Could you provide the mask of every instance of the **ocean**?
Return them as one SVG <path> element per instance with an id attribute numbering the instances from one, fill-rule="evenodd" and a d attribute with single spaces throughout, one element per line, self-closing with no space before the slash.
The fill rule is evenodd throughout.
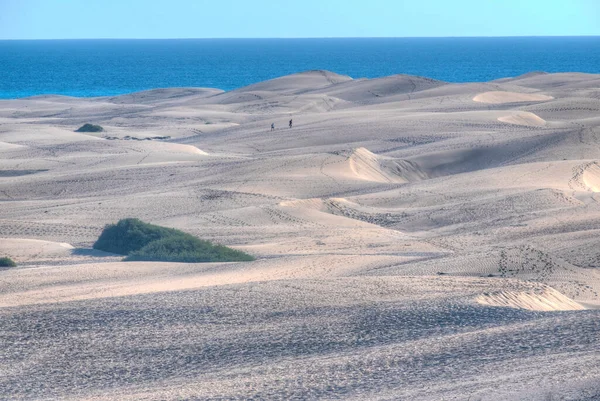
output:
<path id="1" fill-rule="evenodd" d="M 357 78 L 370 78 L 399 74 L 417 75 L 452 82 L 487 81 L 504 77 L 515 76 L 532 71 L 600 73 L 600 37 L 512 37 L 508 38 L 384 38 L 312 39 L 192 39 L 170 40 L 74 40 L 0 41 L 0 98 L 16 98 L 45 94 L 54 94 L 84 97 L 113 95 L 164 87 L 209 87 L 229 90 L 284 75 L 314 69 L 323 69 Z"/>

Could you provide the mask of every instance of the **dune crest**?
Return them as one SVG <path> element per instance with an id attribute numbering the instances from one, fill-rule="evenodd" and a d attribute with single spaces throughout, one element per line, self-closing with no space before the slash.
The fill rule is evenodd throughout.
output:
<path id="1" fill-rule="evenodd" d="M 284 201 L 279 203 L 279 206 L 284 207 L 304 208 L 317 210 L 319 211 L 328 212 L 328 208 L 326 203 L 323 199 L 315 198 L 310 199 L 305 199 Z"/>
<path id="2" fill-rule="evenodd" d="M 582 175 L 582 179 L 584 184 L 593 192 L 600 192 L 600 167 L 596 162 L 589 165 L 585 170 Z"/>
<path id="3" fill-rule="evenodd" d="M 109 260 L 113 261 L 120 260 L 121 256 L 89 248 L 79 248 L 68 243 L 22 238 L 0 238 L 0 255 L 7 255 L 15 260 L 19 267 L 25 267 L 64 264 L 96 262 Z"/>
<path id="4" fill-rule="evenodd" d="M 398 160 L 382 157 L 371 152 L 367 149 L 362 147 L 353 150 L 348 159 L 348 162 L 351 170 L 356 177 L 366 181 L 370 181 L 384 183 L 403 183 L 427 178 L 427 176 L 415 163 L 404 160 Z"/>
<path id="5" fill-rule="evenodd" d="M 161 148 L 163 148 L 167 151 L 175 152 L 186 153 L 201 155 L 209 155 L 207 152 L 203 151 L 195 146 L 191 145 L 172 143 L 164 142 L 166 143 L 161 143 Z"/>
<path id="6" fill-rule="evenodd" d="M 547 123 L 545 120 L 533 113 L 520 111 L 510 115 L 498 118 L 498 121 L 510 124 L 525 126 L 538 127 L 544 127 Z"/>
<path id="7" fill-rule="evenodd" d="M 301 93 L 302 91 L 313 90 L 316 88 L 321 88 L 345 82 L 352 81 L 351 77 L 334 73 L 329 71 L 321 70 L 311 70 L 303 72 L 289 75 L 258 83 L 254 84 L 232 91 L 238 93 L 263 91 L 285 93 Z"/>
<path id="8" fill-rule="evenodd" d="M 446 85 L 447 83 L 440 81 L 422 77 L 406 75 L 396 75 L 388 77 L 347 81 L 339 84 L 332 88 L 319 89 L 316 93 L 320 93 L 324 91 L 330 95 L 341 99 L 359 104 L 370 104 L 384 102 L 395 96 L 404 95 L 408 95 Z"/>
<path id="9" fill-rule="evenodd" d="M 53 257 L 68 257 L 74 248 L 70 243 L 64 243 L 32 239 L 14 238 L 0 238 L 0 254 L 6 254 L 15 259 L 19 262 L 24 261 L 28 261 L 34 259 Z"/>
<path id="10" fill-rule="evenodd" d="M 500 291 L 495 293 L 479 295 L 475 300 L 480 304 L 489 306 L 506 307 L 536 311 L 565 311 L 584 310 L 586 308 L 554 289 L 549 287 L 544 287 L 541 292 L 533 291 Z"/>
<path id="11" fill-rule="evenodd" d="M 546 101 L 554 99 L 552 96 L 549 96 L 540 94 L 524 93 L 501 91 L 491 91 L 479 94 L 473 98 L 473 101 L 482 103 L 497 104 L 527 102 L 535 102 Z"/>
<path id="12" fill-rule="evenodd" d="M 17 144 L 10 143 L 8 142 L 4 142 L 0 141 L 0 150 L 11 150 L 24 148 L 25 146 Z"/>

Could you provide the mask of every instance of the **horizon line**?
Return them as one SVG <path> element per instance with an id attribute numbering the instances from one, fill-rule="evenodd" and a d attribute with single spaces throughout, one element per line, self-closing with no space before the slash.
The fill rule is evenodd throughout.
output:
<path id="1" fill-rule="evenodd" d="M 600 34 L 583 34 L 581 35 L 485 35 L 477 36 L 473 35 L 463 36 L 334 36 L 312 37 L 202 37 L 160 38 L 144 38 L 126 37 L 112 38 L 108 37 L 104 38 L 88 38 L 84 37 L 80 38 L 0 38 L 0 41 L 28 41 L 77 40 L 280 40 L 284 39 L 291 40 L 314 39 L 443 39 L 476 38 L 575 38 L 580 37 L 593 38 L 595 37 L 600 38 Z"/>

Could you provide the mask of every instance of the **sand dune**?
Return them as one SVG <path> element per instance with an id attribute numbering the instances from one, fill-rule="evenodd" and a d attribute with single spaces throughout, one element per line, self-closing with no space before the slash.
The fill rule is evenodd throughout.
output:
<path id="1" fill-rule="evenodd" d="M 517 308 L 525 309 L 535 311 L 561 311 L 582 310 L 586 308 L 575 302 L 552 288 L 547 288 L 540 293 L 532 292 L 523 292 L 505 291 L 482 295 L 476 298 L 478 302 L 484 305 Z"/>
<path id="2" fill-rule="evenodd" d="M 516 77 L 503 78 L 495 80 L 492 82 L 505 83 L 512 82 L 516 82 L 530 78 L 532 78 L 540 76 L 548 75 L 548 73 L 543 71 L 531 71 L 533 72 L 526 73 Z"/>
<path id="3" fill-rule="evenodd" d="M 59 243 L 55 242 L 29 239 L 0 238 L 0 253 L 8 254 L 15 258 L 19 262 L 24 259 L 28 259 L 34 256 L 62 256 L 64 257 L 70 254 L 74 247 L 67 243 Z"/>
<path id="4" fill-rule="evenodd" d="M 546 125 L 546 121 L 541 118 L 533 113 L 527 112 L 519 112 L 506 116 L 497 118 L 499 121 L 511 124 L 527 126 L 533 126 L 542 127 Z"/>
<path id="5" fill-rule="evenodd" d="M 113 261 L 121 259 L 119 256 L 97 250 L 87 249 L 78 249 L 68 243 L 60 243 L 56 242 L 32 239 L 6 238 L 0 238 L 0 255 L 9 255 L 20 267 L 26 267 L 52 265 L 63 265 L 82 263 L 105 261 Z M 17 285 L 14 281 L 10 285 Z"/>
<path id="6" fill-rule="evenodd" d="M 0 150 L 11 150 L 18 149 L 23 147 L 23 145 L 16 144 L 4 142 L 0 142 Z"/>
<path id="7" fill-rule="evenodd" d="M 215 89 L 189 88 L 160 89 L 119 96 L 83 99 L 48 95 L 0 102 L 0 256 L 11 256 L 20 266 L 0 270 L 1 360 L 0 399 L 323 399 L 496 400 L 599 399 L 600 262 L 598 244 L 600 217 L 600 106 L 597 75 L 532 73 L 490 82 L 455 84 L 404 75 L 373 79 L 353 78 L 325 71 L 308 71 L 225 92 Z M 122 257 L 91 249 L 104 225 L 132 216 L 252 253 L 258 260 L 247 263 L 191 264 L 156 262 L 122 262 Z M 89 135 L 73 132 L 84 123 L 100 124 L 106 131 Z"/>
<path id="8" fill-rule="evenodd" d="M 424 179 L 426 176 L 415 163 L 401 160 L 397 161 L 390 159 L 383 158 L 374 154 L 365 148 L 358 148 L 353 150 L 348 158 L 348 162 L 350 170 L 356 177 L 366 181 L 370 181 L 386 183 L 403 183 L 419 179 Z"/>
<path id="9" fill-rule="evenodd" d="M 296 200 L 284 201 L 278 204 L 283 207 L 290 207 L 307 208 L 325 212 L 329 211 L 328 210 L 327 203 L 323 199 L 315 198 L 313 199 L 308 199 Z"/>
<path id="10" fill-rule="evenodd" d="M 165 142 L 148 142 L 146 143 L 142 143 L 136 146 L 142 149 L 146 149 L 149 151 L 159 152 L 178 153 L 182 153 L 200 155 L 205 156 L 209 155 L 208 153 L 203 151 L 192 145 L 181 144 Z"/>
<path id="11" fill-rule="evenodd" d="M 318 92 L 325 93 L 336 98 L 360 104 L 377 103 L 388 101 L 395 96 L 402 95 L 410 95 L 415 93 L 445 85 L 445 82 L 419 77 L 404 75 L 393 76 L 368 80 L 365 79 L 340 83 L 334 87 L 327 87 L 323 89 L 319 89 Z"/>
<path id="12" fill-rule="evenodd" d="M 212 96 L 224 92 L 218 89 L 202 88 L 164 88 L 162 89 L 156 89 L 128 94 L 106 98 L 100 98 L 101 100 L 105 100 L 117 104 L 156 104 L 169 102 L 172 103 L 175 101 L 182 100 L 189 101 L 189 97 L 202 98 Z"/>
<path id="13" fill-rule="evenodd" d="M 232 91 L 232 93 L 262 92 L 279 93 L 292 93 L 297 94 L 301 92 L 318 88 L 326 87 L 353 80 L 350 77 L 333 73 L 328 71 L 320 70 L 313 70 L 291 75 L 255 84 L 239 89 Z"/>
<path id="14" fill-rule="evenodd" d="M 600 192 L 600 167 L 597 162 L 593 162 L 586 166 L 581 177 L 584 185 L 588 187 L 591 191 L 596 192 Z"/>
<path id="15" fill-rule="evenodd" d="M 527 102 L 535 102 L 546 101 L 554 99 L 552 96 L 544 95 L 543 94 L 527 93 L 506 92 L 500 91 L 492 91 L 479 94 L 472 99 L 476 102 L 495 104 L 497 104 Z"/>
<path id="16" fill-rule="evenodd" d="M 548 90 L 556 88 L 563 91 L 588 86 L 593 86 L 598 83 L 599 76 L 593 74 L 577 73 L 570 72 L 568 73 L 557 73 L 553 74 L 541 73 L 525 74 L 519 77 L 512 79 L 511 83 L 526 87 L 542 90 Z"/>

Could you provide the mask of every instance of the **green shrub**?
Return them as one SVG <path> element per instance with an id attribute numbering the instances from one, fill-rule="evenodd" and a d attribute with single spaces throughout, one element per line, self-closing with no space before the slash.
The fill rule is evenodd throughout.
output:
<path id="1" fill-rule="evenodd" d="M 16 264 L 11 258 L 7 257 L 0 257 L 0 267 L 16 267 Z"/>
<path id="2" fill-rule="evenodd" d="M 104 131 L 103 127 L 102 127 L 98 125 L 94 125 L 92 124 L 86 123 L 74 132 L 102 132 Z"/>
<path id="3" fill-rule="evenodd" d="M 204 241 L 188 235 L 174 236 L 154 241 L 137 251 L 130 253 L 125 260 L 149 261 L 166 261 L 196 263 L 207 262 L 250 261 L 254 258 L 243 252 L 219 245 L 214 245 L 208 241 Z"/>
<path id="4" fill-rule="evenodd" d="M 121 219 L 117 224 L 107 225 L 93 247 L 95 249 L 118 254 L 127 255 L 144 247 L 153 241 L 172 236 L 177 235 L 180 231 L 146 223 L 134 218 Z"/>
<path id="5" fill-rule="evenodd" d="M 252 256 L 230 248 L 201 240 L 191 235 L 178 230 L 149 224 L 133 218 L 120 220 L 117 224 L 107 225 L 93 247 L 95 249 L 118 254 L 127 255 L 126 260 L 189 262 L 211 262 L 244 261 L 255 260 Z"/>

